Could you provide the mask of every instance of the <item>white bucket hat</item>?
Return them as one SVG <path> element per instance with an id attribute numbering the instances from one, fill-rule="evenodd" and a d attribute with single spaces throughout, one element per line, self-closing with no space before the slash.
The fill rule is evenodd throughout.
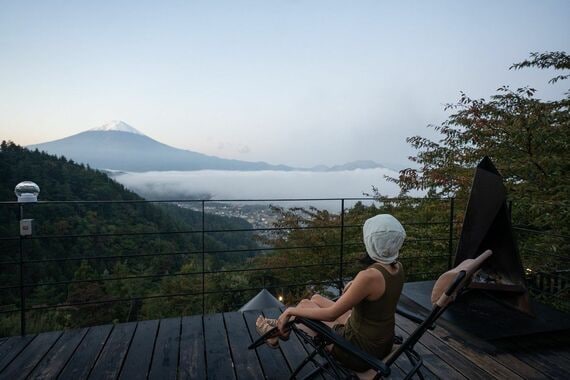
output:
<path id="1" fill-rule="evenodd" d="M 401 224 L 396 218 L 389 214 L 379 214 L 365 221 L 363 228 L 363 237 L 367 253 L 374 261 L 386 264 L 391 264 L 396 261 L 399 255 L 399 251 L 403 243 L 406 236 L 405 230 Z"/>

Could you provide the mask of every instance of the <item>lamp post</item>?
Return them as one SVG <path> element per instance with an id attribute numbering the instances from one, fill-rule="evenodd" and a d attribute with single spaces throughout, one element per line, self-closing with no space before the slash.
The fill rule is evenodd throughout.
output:
<path id="1" fill-rule="evenodd" d="M 14 192 L 16 194 L 19 205 L 20 217 L 19 250 L 19 275 L 20 297 L 21 336 L 25 335 L 26 331 L 25 308 L 24 275 L 23 244 L 24 239 L 32 235 L 32 223 L 33 219 L 24 219 L 24 203 L 35 203 L 40 192 L 39 186 L 33 182 L 29 181 L 23 181 L 16 185 Z"/>

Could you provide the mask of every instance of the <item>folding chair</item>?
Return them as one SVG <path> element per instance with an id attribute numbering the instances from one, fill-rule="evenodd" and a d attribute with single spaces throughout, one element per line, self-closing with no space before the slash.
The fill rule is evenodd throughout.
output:
<path id="1" fill-rule="evenodd" d="M 400 345 L 382 360 L 365 352 L 336 333 L 323 322 L 306 318 L 297 317 L 288 323 L 289 328 L 312 349 L 308 355 L 291 374 L 290 379 L 294 379 L 305 365 L 311 362 L 317 367 L 303 379 L 309 379 L 323 371 L 336 379 L 379 379 L 390 375 L 390 368 L 403 353 L 411 363 L 411 368 L 407 373 L 405 379 L 410 379 L 416 374 L 423 379 L 420 369 L 423 364 L 422 357 L 415 351 L 414 346 L 428 329 L 434 328 L 434 323 L 446 309 L 468 286 L 474 273 L 478 270 L 486 259 L 491 255 L 493 251 L 487 250 L 475 259 L 469 259 L 465 260 L 455 268 L 441 275 L 434 285 L 432 292 L 433 309 L 424 321 L 417 317 L 400 309 L 398 313 L 420 324 L 404 342 L 400 337 L 396 337 L 395 343 Z M 356 356 L 370 366 L 369 371 L 357 373 L 339 363 L 326 348 L 329 344 L 334 344 Z M 252 349 L 264 343 L 265 339 L 279 335 L 278 329 L 272 329 L 251 344 L 248 348 Z M 310 335 L 297 326 L 302 324 L 315 332 L 315 336 Z M 315 360 L 318 355 L 325 360 Z"/>

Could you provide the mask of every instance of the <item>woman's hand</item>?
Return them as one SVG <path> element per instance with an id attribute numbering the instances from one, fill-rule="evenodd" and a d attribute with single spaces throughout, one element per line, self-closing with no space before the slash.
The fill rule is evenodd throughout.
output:
<path id="1" fill-rule="evenodd" d="M 291 313 L 291 309 L 293 308 L 288 308 L 279 316 L 277 325 L 279 330 L 282 334 L 285 333 L 285 327 L 287 323 L 292 316 Z"/>

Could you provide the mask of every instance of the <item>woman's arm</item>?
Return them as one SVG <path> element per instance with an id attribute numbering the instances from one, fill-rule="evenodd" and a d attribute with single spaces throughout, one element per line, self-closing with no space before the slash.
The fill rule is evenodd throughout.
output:
<path id="1" fill-rule="evenodd" d="M 279 318 L 278 325 L 281 331 L 289 319 L 293 316 L 304 317 L 324 321 L 333 321 L 342 315 L 365 298 L 372 296 L 381 296 L 384 292 L 385 284 L 384 279 L 379 271 L 372 269 L 368 269 L 358 273 L 351 285 L 337 301 L 329 307 L 323 308 L 288 307 Z"/>
<path id="2" fill-rule="evenodd" d="M 343 294 L 347 291 L 352 284 L 353 281 L 349 281 L 344 287 L 342 291 Z"/>

